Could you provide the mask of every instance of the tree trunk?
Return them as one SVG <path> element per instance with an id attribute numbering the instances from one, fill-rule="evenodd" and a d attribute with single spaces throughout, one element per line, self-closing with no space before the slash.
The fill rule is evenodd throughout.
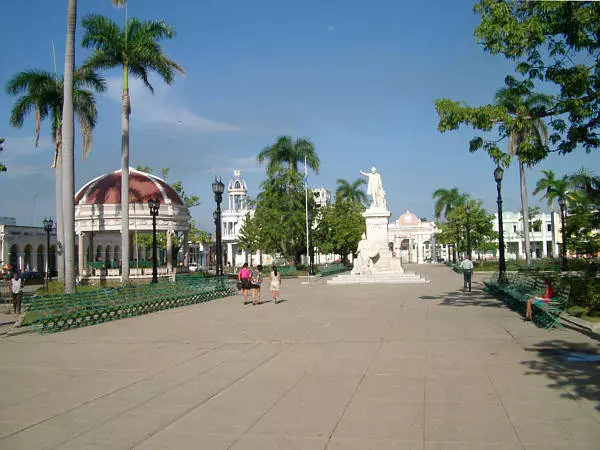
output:
<path id="1" fill-rule="evenodd" d="M 556 242 L 555 221 L 555 213 L 554 204 L 553 202 L 550 206 L 551 219 L 552 241 L 552 247 L 551 256 L 553 259 L 557 257 L 556 253 Z M 546 245 L 546 243 L 543 244 Z"/>
<path id="2" fill-rule="evenodd" d="M 62 154 L 59 143 L 55 165 L 55 186 L 56 220 L 56 256 L 57 278 L 60 281 L 64 281 L 65 272 L 64 269 L 64 254 L 63 250 L 64 236 L 63 218 L 62 179 Z M 61 132 L 57 132 L 58 135 Z"/>
<path id="3" fill-rule="evenodd" d="M 121 230 L 122 243 L 121 246 L 121 256 L 122 284 L 129 284 L 129 126 L 130 104 L 128 85 L 128 69 L 126 65 L 124 68 L 124 86 L 122 100 L 122 143 L 121 156 L 122 168 L 121 203 L 122 208 L 121 221 L 122 219 Z"/>
<path id="4" fill-rule="evenodd" d="M 74 265 L 75 261 L 74 250 L 75 239 L 74 234 L 74 122 L 73 99 L 73 79 L 75 52 L 75 36 L 77 13 L 77 0 L 68 0 L 68 6 L 64 77 L 64 93 L 62 127 L 62 198 L 64 237 L 64 247 L 65 293 L 73 293 L 75 286 L 75 274 Z"/>
<path id="5" fill-rule="evenodd" d="M 526 186 L 525 169 L 523 162 L 519 161 L 520 184 L 521 196 L 522 209 L 523 225 L 524 241 L 526 260 L 527 265 L 531 264 L 530 244 L 529 225 L 528 198 L 527 190 Z"/>

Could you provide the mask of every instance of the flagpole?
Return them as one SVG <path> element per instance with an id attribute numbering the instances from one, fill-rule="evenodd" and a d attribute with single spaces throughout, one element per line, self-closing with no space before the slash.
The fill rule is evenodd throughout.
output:
<path id="1" fill-rule="evenodd" d="M 306 265 L 307 269 L 307 280 L 310 280 L 309 276 L 310 276 L 310 260 L 309 237 L 309 226 L 308 203 L 308 191 L 307 168 L 307 161 L 305 155 L 304 166 L 304 174 L 305 196 L 305 202 L 306 224 L 306 239 L 307 261 Z"/>

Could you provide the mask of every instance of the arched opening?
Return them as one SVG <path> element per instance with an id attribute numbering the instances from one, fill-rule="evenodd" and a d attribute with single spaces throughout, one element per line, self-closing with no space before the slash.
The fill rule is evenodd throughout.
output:
<path id="1" fill-rule="evenodd" d="M 24 264 L 24 270 L 32 270 L 32 246 L 29 244 L 27 244 L 24 249 L 24 261 L 23 266 Z"/>
<path id="2" fill-rule="evenodd" d="M 120 247 L 117 245 L 116 244 L 114 248 L 113 261 L 114 261 L 118 263 L 120 260 Z"/>
<path id="3" fill-rule="evenodd" d="M 41 273 L 45 272 L 46 270 L 44 260 L 45 262 L 45 248 L 43 245 L 39 245 L 37 249 L 37 257 L 36 268 L 35 270 Z"/>
<path id="4" fill-rule="evenodd" d="M 240 189 L 241 188 L 241 184 L 240 181 L 236 181 L 234 185 L 235 190 L 236 189 Z"/>
<path id="5" fill-rule="evenodd" d="M 52 276 L 56 276 L 56 266 L 57 268 L 56 261 L 56 247 L 57 246 L 53 245 L 50 247 L 49 264 L 49 271 L 51 275 Z"/>
<path id="6" fill-rule="evenodd" d="M 105 251 L 105 256 L 104 260 L 106 264 L 110 264 L 110 263 L 112 260 L 112 250 L 110 245 L 107 245 Z"/>
<path id="7" fill-rule="evenodd" d="M 95 262 L 96 261 L 101 261 L 103 260 L 102 255 L 103 257 L 103 249 L 102 245 L 98 245 L 96 248 Z"/>
<path id="8" fill-rule="evenodd" d="M 19 270 L 19 266 L 18 253 L 19 250 L 17 245 L 15 244 L 11 246 L 9 253 L 9 264 L 12 266 L 13 270 Z"/>
<path id="9" fill-rule="evenodd" d="M 433 259 L 434 257 L 432 253 L 433 248 L 432 247 L 431 242 L 428 240 L 423 243 L 424 253 L 424 259 Z"/>

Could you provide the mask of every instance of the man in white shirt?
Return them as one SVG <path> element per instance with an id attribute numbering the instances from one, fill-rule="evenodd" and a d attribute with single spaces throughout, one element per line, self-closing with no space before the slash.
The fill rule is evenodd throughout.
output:
<path id="1" fill-rule="evenodd" d="M 473 268 L 474 267 L 472 262 L 469 257 L 470 256 L 466 256 L 466 258 L 461 262 L 460 266 L 463 272 L 464 285 L 464 289 L 466 292 L 467 288 L 467 283 L 468 285 L 468 291 L 471 292 L 471 280 Z"/>
<path id="2" fill-rule="evenodd" d="M 21 314 L 21 306 L 23 287 L 23 280 L 19 278 L 17 272 L 15 272 L 10 282 L 10 287 L 14 312 L 16 314 Z"/>

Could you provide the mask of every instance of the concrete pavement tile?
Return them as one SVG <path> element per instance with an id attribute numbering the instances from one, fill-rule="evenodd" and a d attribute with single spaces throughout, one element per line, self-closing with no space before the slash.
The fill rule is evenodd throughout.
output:
<path id="1" fill-rule="evenodd" d="M 446 403 L 428 402 L 425 407 L 426 411 L 426 441 L 449 442 L 475 442 L 498 443 L 514 443 L 518 441 L 511 423 L 508 419 L 500 403 L 464 403 L 452 402 Z"/>
<path id="2" fill-rule="evenodd" d="M 425 378 L 418 376 L 399 376 L 394 372 L 382 372 L 375 374 L 369 374 L 364 377 L 355 394 L 355 398 L 366 398 L 401 402 L 404 401 L 423 401 L 425 397 Z"/>
<path id="3" fill-rule="evenodd" d="M 498 402 L 498 396 L 489 380 L 485 377 L 469 375 L 461 376 L 447 376 L 443 374 L 437 374 L 426 376 L 426 401 L 437 402 Z"/>
<path id="4" fill-rule="evenodd" d="M 471 442 L 436 442 L 428 441 L 425 445 L 425 450 L 523 450 L 523 446 L 520 442 L 506 443 Z"/>
<path id="5" fill-rule="evenodd" d="M 23 422 L 18 422 L 2 421 L 0 424 L 0 439 L 8 435 L 16 432 L 28 426 L 30 424 Z"/>
<path id="6" fill-rule="evenodd" d="M 27 429 L 0 439 L 0 449 L 13 450 L 29 450 L 33 449 L 40 450 L 50 450 L 74 436 L 63 429 L 59 427 L 54 427 L 43 425 L 37 425 Z"/>
<path id="7" fill-rule="evenodd" d="M 578 442 L 572 441 L 567 443 L 563 442 L 549 443 L 524 443 L 525 449 L 528 450 L 562 450 L 566 449 L 571 450 L 598 450 L 598 444 L 590 442 Z"/>
<path id="8" fill-rule="evenodd" d="M 424 446 L 423 441 L 400 441 L 386 440 L 364 439 L 340 438 L 334 436 L 327 445 L 326 450 L 423 450 Z"/>
<path id="9" fill-rule="evenodd" d="M 221 450 L 227 450 L 238 437 L 234 435 L 225 435 L 213 433 L 186 433 L 174 431 L 167 428 L 152 436 L 132 448 L 138 450 L 165 450 L 169 449 L 180 450 L 196 450 L 200 449 Z"/>
<path id="10" fill-rule="evenodd" d="M 271 436 L 249 435 L 244 435 L 230 448 L 233 450 L 262 450 L 266 449 L 295 450 L 313 450 L 324 449 L 327 444 L 327 437 L 317 438 L 289 437 L 283 436 Z"/>

